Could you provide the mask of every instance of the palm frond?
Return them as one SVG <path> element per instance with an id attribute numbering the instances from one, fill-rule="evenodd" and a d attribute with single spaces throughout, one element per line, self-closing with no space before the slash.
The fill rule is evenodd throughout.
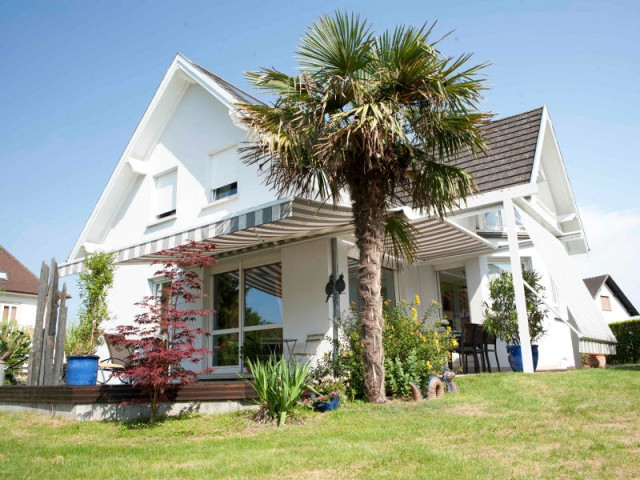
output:
<path id="1" fill-rule="evenodd" d="M 385 217 L 384 228 L 384 245 L 385 251 L 391 254 L 384 258 L 389 266 L 396 269 L 401 269 L 404 260 L 409 263 L 413 263 L 417 246 L 415 239 L 417 232 L 415 228 L 410 223 L 407 218 L 400 214 L 392 214 Z"/>

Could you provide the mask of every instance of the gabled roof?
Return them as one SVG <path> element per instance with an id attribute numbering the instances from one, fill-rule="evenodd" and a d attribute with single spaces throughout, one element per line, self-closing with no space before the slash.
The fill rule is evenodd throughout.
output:
<path id="1" fill-rule="evenodd" d="M 19 261 L 0 245 L 0 272 L 6 273 L 7 280 L 0 279 L 0 289 L 12 293 L 32 294 L 37 295 L 39 286 L 39 279 Z"/>
<path id="2" fill-rule="evenodd" d="M 614 295 L 623 305 L 628 312 L 630 316 L 638 316 L 639 312 L 630 301 L 609 274 L 582 279 L 594 299 L 604 284 L 608 285 L 607 286 Z"/>
<path id="3" fill-rule="evenodd" d="M 477 185 L 480 193 L 530 183 L 544 108 L 542 107 L 530 111 L 493 121 L 484 129 L 487 151 L 487 155 L 479 155 L 477 159 L 470 153 L 462 154 L 449 162 L 463 168 L 472 174 Z"/>
<path id="4" fill-rule="evenodd" d="M 144 166 L 144 162 L 155 142 L 155 132 L 162 131 L 163 127 L 171 116 L 171 113 L 182 97 L 188 86 L 195 83 L 199 85 L 227 108 L 232 119 L 237 111 L 236 103 L 255 103 L 260 101 L 250 95 L 190 60 L 178 52 L 172 62 L 116 166 L 69 256 L 68 260 L 84 258 L 84 242 L 92 243 L 88 240 L 91 232 L 98 231 L 111 218 L 109 209 L 126 197 L 126 192 L 138 174 L 137 169 Z"/>

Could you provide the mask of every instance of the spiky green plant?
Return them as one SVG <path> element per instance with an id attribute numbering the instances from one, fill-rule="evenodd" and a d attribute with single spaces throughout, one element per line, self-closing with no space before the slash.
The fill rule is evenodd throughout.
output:
<path id="1" fill-rule="evenodd" d="M 291 362 L 284 357 L 278 358 L 272 354 L 266 361 L 245 359 L 246 363 L 254 378 L 245 378 L 245 380 L 257 394 L 259 403 L 267 408 L 270 417 L 277 422 L 278 426 L 285 424 L 287 416 L 296 406 L 303 391 L 307 387 L 306 382 L 308 370 L 308 365 L 301 365 L 296 362 Z"/>

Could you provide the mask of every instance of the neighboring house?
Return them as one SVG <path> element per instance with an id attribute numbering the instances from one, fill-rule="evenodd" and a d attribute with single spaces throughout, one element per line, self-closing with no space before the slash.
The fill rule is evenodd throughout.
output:
<path id="1" fill-rule="evenodd" d="M 33 327 L 35 322 L 39 280 L 35 275 L 0 245 L 0 318 L 11 321 L 22 327 Z"/>
<path id="2" fill-rule="evenodd" d="M 601 311 L 607 323 L 623 321 L 639 315 L 638 311 L 622 291 L 610 275 L 602 275 L 594 277 L 585 278 L 584 282 L 594 300 L 595 304 Z"/>
<path id="3" fill-rule="evenodd" d="M 216 368 L 212 376 L 233 375 L 241 368 L 237 350 L 245 341 L 280 338 L 297 353 L 310 346 L 304 344 L 308 334 L 333 334 L 334 318 L 348 309 L 350 301 L 357 301 L 356 251 L 349 202 L 335 207 L 310 198 L 280 198 L 263 183 L 257 167 L 244 165 L 236 148 L 249 138 L 234 103 L 258 101 L 179 54 L 172 63 L 111 176 L 66 263 L 59 268 L 62 276 L 80 272 L 85 253 L 100 250 L 117 252 L 118 267 L 109 300 L 114 317 L 110 325 L 132 322 L 137 311 L 133 303 L 155 292 L 164 279 L 155 277 L 150 263 L 157 252 L 191 240 L 217 243 L 217 264 L 202 274 L 208 296 L 203 306 L 217 310 L 201 325 L 213 335 L 202 341 L 216 352 L 203 363 Z M 420 295 L 424 312 L 433 298 L 443 303 L 443 311 L 456 329 L 466 320 L 482 324 L 489 277 L 517 263 L 541 271 L 549 304 L 557 311 L 547 319 L 547 334 L 540 343 L 539 369 L 580 367 L 579 353 L 615 353 L 615 339 L 567 256 L 589 250 L 546 107 L 492 122 L 487 131 L 488 155 L 479 159 L 462 156 L 455 161 L 472 172 L 480 191 L 444 220 L 422 216 L 404 202 L 389 208 L 407 216 L 418 231 L 417 263 L 400 269 L 384 269 L 382 295 L 393 301 Z M 335 306 L 325 297 L 325 286 L 331 274 L 344 274 L 348 286 Z M 505 214 L 517 206 L 517 219 Z M 313 345 L 321 354 L 329 345 Z"/>

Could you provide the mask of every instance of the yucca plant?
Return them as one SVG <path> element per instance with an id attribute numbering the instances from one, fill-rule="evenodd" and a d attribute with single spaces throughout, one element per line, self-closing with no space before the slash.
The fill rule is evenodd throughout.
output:
<path id="1" fill-rule="evenodd" d="M 280 426 L 285 424 L 287 416 L 294 408 L 298 402 L 303 391 L 307 387 L 306 382 L 308 370 L 308 365 L 301 366 L 296 362 L 291 363 L 284 357 L 278 358 L 272 354 L 266 361 L 246 359 L 247 365 L 254 378 L 243 378 L 252 388 L 258 396 L 258 402 L 267 407 L 269 416 Z"/>

